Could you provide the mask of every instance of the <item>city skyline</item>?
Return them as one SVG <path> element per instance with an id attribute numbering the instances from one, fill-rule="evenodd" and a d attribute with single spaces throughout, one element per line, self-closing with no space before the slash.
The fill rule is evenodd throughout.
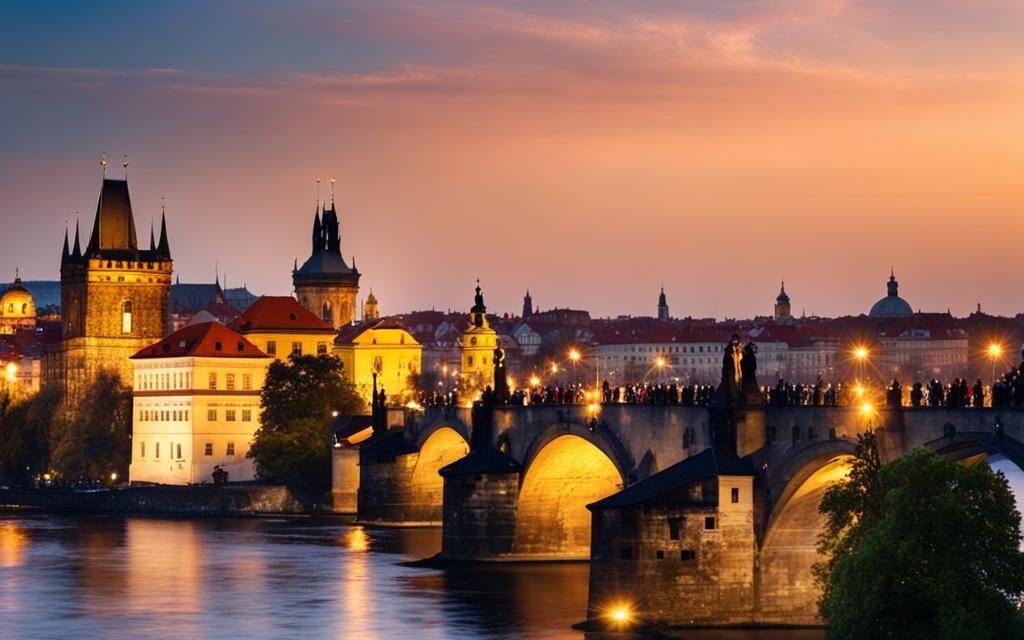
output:
<path id="1" fill-rule="evenodd" d="M 780 280 L 786 280 L 794 312 L 831 316 L 865 313 L 882 295 L 891 264 L 914 311 L 1017 313 L 1024 287 L 1015 276 L 1016 239 L 1024 229 L 1018 180 L 1024 141 L 1013 134 L 1024 85 L 1017 64 L 1024 10 L 1008 2 L 968 10 L 954 5 L 800 4 L 779 3 L 710 9 L 590 4 L 551 9 L 538 5 L 301 5 L 286 12 L 261 4 L 206 10 L 202 27 L 188 19 L 195 6 L 126 11 L 111 3 L 71 5 L 61 10 L 5 7 L 0 58 L 5 120 L 0 175 L 7 243 L 0 265 L 5 278 L 56 279 L 64 221 L 92 224 L 102 152 L 110 159 L 109 177 L 121 178 L 120 155 L 125 152 L 140 235 L 159 214 L 164 196 L 177 273 L 185 282 L 212 281 L 214 269 L 262 294 L 289 293 L 292 262 L 305 256 L 319 176 L 322 200 L 329 197 L 328 178 L 336 176 L 344 255 L 353 256 L 386 314 L 415 309 L 466 309 L 479 276 L 491 310 L 516 312 L 527 287 L 540 307 L 582 307 L 599 316 L 654 315 L 659 285 L 664 284 L 673 316 L 749 317 L 769 314 Z M 934 35 L 954 23 L 958 33 Z"/>

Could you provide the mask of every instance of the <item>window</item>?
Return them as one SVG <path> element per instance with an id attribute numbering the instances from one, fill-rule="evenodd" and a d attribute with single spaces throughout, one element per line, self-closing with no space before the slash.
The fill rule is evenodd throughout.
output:
<path id="1" fill-rule="evenodd" d="M 217 410 L 215 409 L 208 409 L 207 418 L 208 421 L 213 422 L 217 421 Z"/>
<path id="2" fill-rule="evenodd" d="M 177 443 L 176 448 L 176 458 L 180 460 L 181 458 L 182 460 L 182 454 L 181 445 Z"/>
<path id="3" fill-rule="evenodd" d="M 212 456 L 213 454 L 213 443 L 211 442 L 206 442 L 204 446 L 204 455 L 207 456 Z"/>
<path id="4" fill-rule="evenodd" d="M 213 390 L 217 390 L 217 372 L 210 372 L 208 378 L 208 385 L 209 389 Z"/>
<path id="5" fill-rule="evenodd" d="M 671 540 L 679 540 L 681 531 L 682 519 L 680 518 L 673 518 L 668 520 L 669 528 L 669 536 Z"/>
<path id="6" fill-rule="evenodd" d="M 242 386 L 243 390 L 248 391 L 252 390 L 252 378 L 251 374 L 243 374 L 242 379 Z"/>
<path id="7" fill-rule="evenodd" d="M 716 527 L 716 518 L 711 516 L 705 518 L 705 524 L 704 526 L 705 530 L 714 530 Z"/>
<path id="8" fill-rule="evenodd" d="M 329 302 L 324 302 L 322 308 L 322 319 L 329 324 L 333 324 L 333 318 L 332 313 L 331 306 Z"/>
<path id="9" fill-rule="evenodd" d="M 692 561 L 696 559 L 696 554 L 694 550 L 683 549 L 680 553 L 680 559 L 683 561 Z"/>
<path id="10" fill-rule="evenodd" d="M 252 422 L 252 414 L 251 410 L 247 409 L 243 409 L 241 413 L 242 421 L 245 422 Z"/>
<path id="11" fill-rule="evenodd" d="M 301 342 L 292 342 L 291 353 L 295 355 L 302 355 L 302 346 Z"/>
<path id="12" fill-rule="evenodd" d="M 229 373 L 226 376 L 226 390 L 235 390 L 235 374 Z"/>
<path id="13" fill-rule="evenodd" d="M 222 351 L 222 345 L 221 341 L 215 341 L 214 346 L 215 351 Z"/>
<path id="14" fill-rule="evenodd" d="M 472 366 L 473 368 L 474 361 L 473 356 L 468 356 L 467 359 L 467 367 L 471 368 Z"/>
<path id="15" fill-rule="evenodd" d="M 225 421 L 232 422 L 236 421 L 236 411 L 232 409 L 228 409 L 225 413 Z"/>
<path id="16" fill-rule="evenodd" d="M 159 459 L 160 455 L 160 443 L 158 442 L 156 443 L 155 444 L 155 458 Z"/>
<path id="17" fill-rule="evenodd" d="M 740 493 L 739 488 L 731 488 L 731 503 L 739 503 L 740 499 Z"/>
<path id="18" fill-rule="evenodd" d="M 266 346 L 266 353 L 272 356 L 276 355 L 276 341 L 267 341 Z"/>
<path id="19" fill-rule="evenodd" d="M 130 300 L 126 300 L 122 306 L 122 333 L 127 334 L 132 333 L 132 303 Z"/>
<path id="20" fill-rule="evenodd" d="M 233 442 L 228 442 L 226 446 L 226 455 L 232 456 L 235 455 L 235 447 Z"/>
<path id="21" fill-rule="evenodd" d="M 140 457 L 145 457 L 145 442 L 140 442 Z"/>
<path id="22" fill-rule="evenodd" d="M 317 355 L 327 355 L 327 346 L 326 342 L 318 342 L 317 347 Z"/>
<path id="23" fill-rule="evenodd" d="M 660 549 L 656 551 L 656 559 L 661 560 L 665 559 L 664 558 L 664 551 Z"/>
<path id="24" fill-rule="evenodd" d="M 633 556 L 633 550 L 631 546 L 621 546 L 620 549 L 620 553 L 619 557 L 623 560 L 631 560 Z"/>

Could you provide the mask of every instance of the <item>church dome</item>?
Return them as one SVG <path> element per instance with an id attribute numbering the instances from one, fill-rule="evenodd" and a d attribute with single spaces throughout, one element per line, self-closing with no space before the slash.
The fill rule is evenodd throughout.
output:
<path id="1" fill-rule="evenodd" d="M 898 283 L 892 272 L 890 278 L 887 284 L 887 296 L 883 298 L 874 304 L 869 312 L 869 316 L 875 318 L 901 318 L 913 315 L 913 310 L 909 303 L 898 295 Z"/>
<path id="2" fill-rule="evenodd" d="M 780 292 L 777 297 L 776 300 L 777 303 L 789 303 L 790 299 L 784 288 L 784 281 L 781 286 Z"/>
<path id="3" fill-rule="evenodd" d="M 34 300 L 32 296 L 22 284 L 20 277 L 16 277 L 15 281 L 9 289 L 0 296 L 0 317 L 14 319 L 35 318 L 36 314 L 36 310 Z"/>

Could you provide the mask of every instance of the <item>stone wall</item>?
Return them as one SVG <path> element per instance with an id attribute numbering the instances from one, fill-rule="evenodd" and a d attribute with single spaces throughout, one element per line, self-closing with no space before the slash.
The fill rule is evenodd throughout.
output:
<path id="1" fill-rule="evenodd" d="M 126 513 L 151 513 L 193 515 L 237 515 L 261 513 L 297 514 L 306 511 L 306 507 L 283 486 L 255 485 L 198 485 L 187 487 L 157 486 L 83 492 L 52 489 L 42 490 L 0 490 L 0 504 L 5 504 L 67 510 Z"/>
<path id="2" fill-rule="evenodd" d="M 512 551 L 516 520 L 519 480 L 519 473 L 448 476 L 444 481 L 444 500 L 442 544 L 441 556 L 447 559 L 469 560 L 476 559 L 492 559 L 509 555 Z"/>

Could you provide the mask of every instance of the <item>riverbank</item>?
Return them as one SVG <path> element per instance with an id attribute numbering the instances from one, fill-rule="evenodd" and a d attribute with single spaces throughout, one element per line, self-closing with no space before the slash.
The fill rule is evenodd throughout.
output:
<path id="1" fill-rule="evenodd" d="M 285 486 L 269 485 L 227 485 L 164 486 L 149 486 L 86 490 L 55 489 L 0 489 L 0 506 L 33 507 L 59 511 L 131 514 L 158 514 L 204 516 L 220 516 L 266 514 L 302 514 L 317 510 L 297 499 Z"/>

